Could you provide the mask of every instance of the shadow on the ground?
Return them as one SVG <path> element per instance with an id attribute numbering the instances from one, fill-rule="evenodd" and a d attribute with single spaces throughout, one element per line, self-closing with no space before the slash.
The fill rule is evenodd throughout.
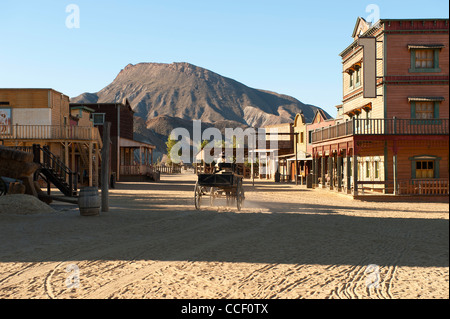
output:
<path id="1" fill-rule="evenodd" d="M 136 199 L 131 207 L 111 207 L 111 211 L 96 217 L 81 217 L 76 211 L 51 215 L 13 216 L 0 223 L 0 231 L 3 248 L 0 252 L 0 262 L 38 262 L 84 260 L 142 260 L 265 263 L 338 265 L 395 265 L 417 267 L 449 267 L 449 221 L 445 219 L 423 219 L 364 217 L 346 216 L 338 214 L 336 207 L 316 205 L 284 203 L 248 202 L 246 209 L 239 213 L 229 208 L 206 208 L 197 212 L 192 205 L 187 208 L 149 202 L 145 197 L 141 198 L 130 195 Z M 177 202 L 189 202 L 190 198 L 181 198 Z M 163 183 L 170 188 L 172 183 Z M 134 187 L 128 184 L 119 187 Z"/>

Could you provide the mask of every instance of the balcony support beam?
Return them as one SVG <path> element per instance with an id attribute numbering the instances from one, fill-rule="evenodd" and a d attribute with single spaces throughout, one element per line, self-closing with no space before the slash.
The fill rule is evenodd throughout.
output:
<path id="1" fill-rule="evenodd" d="M 342 187 L 342 157 L 338 150 L 337 157 L 337 170 L 336 174 L 338 191 L 341 191 Z"/>
<path id="2" fill-rule="evenodd" d="M 358 196 L 358 156 L 356 148 L 353 148 L 353 176 L 352 174 L 353 182 L 353 194 L 354 196 Z"/>

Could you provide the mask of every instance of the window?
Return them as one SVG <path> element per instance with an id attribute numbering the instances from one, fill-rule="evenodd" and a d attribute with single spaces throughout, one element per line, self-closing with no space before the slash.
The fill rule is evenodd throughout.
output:
<path id="1" fill-rule="evenodd" d="M 411 118 L 420 120 L 422 121 L 414 121 L 415 124 L 439 124 L 439 121 L 429 121 L 432 120 L 439 119 L 440 111 L 440 103 L 445 99 L 440 97 L 429 97 L 427 98 L 409 98 L 411 105 Z"/>
<path id="2" fill-rule="evenodd" d="M 361 82 L 361 78 L 360 69 L 358 69 L 357 71 L 356 69 L 355 76 L 355 86 L 360 86 Z"/>
<path id="3" fill-rule="evenodd" d="M 429 155 L 421 155 L 410 158 L 412 170 L 411 171 L 412 179 L 426 179 L 439 178 L 440 172 L 439 173 L 440 167 L 440 162 L 441 158 L 435 156 Z"/>
<path id="4" fill-rule="evenodd" d="M 409 48 L 411 52 L 411 66 L 409 72 L 413 73 L 422 72 L 430 72 L 432 73 L 441 72 L 439 65 L 439 57 L 440 51 L 443 47 L 443 45 L 410 45 Z"/>
<path id="5" fill-rule="evenodd" d="M 379 161 L 375 161 L 374 163 L 374 167 L 375 179 L 378 179 L 379 177 Z"/>
<path id="6" fill-rule="evenodd" d="M 353 85 L 353 73 L 349 73 L 349 86 L 350 88 L 353 87 L 354 83 Z"/>
<path id="7" fill-rule="evenodd" d="M 312 137 L 313 131 L 311 130 L 312 131 L 308 131 L 308 136 L 309 134 L 308 139 L 308 143 L 311 144 L 312 144 Z"/>
<path id="8" fill-rule="evenodd" d="M 366 166 L 366 174 L 365 174 L 366 176 L 364 177 L 369 178 L 370 178 L 370 162 L 368 161 L 365 162 Z"/>
<path id="9" fill-rule="evenodd" d="M 105 121 L 105 113 L 93 113 L 92 116 L 93 121 L 94 125 L 103 125 Z"/>
<path id="10" fill-rule="evenodd" d="M 425 49 L 427 50 L 415 50 L 415 68 L 417 69 L 421 69 L 434 68 L 434 50 L 430 49 Z"/>
<path id="11" fill-rule="evenodd" d="M 434 161 L 416 161 L 416 177 L 417 179 L 430 178 L 434 178 Z"/>
<path id="12" fill-rule="evenodd" d="M 415 118 L 418 119 L 433 119 L 434 117 L 434 103 L 432 102 L 416 102 L 415 105 Z"/>

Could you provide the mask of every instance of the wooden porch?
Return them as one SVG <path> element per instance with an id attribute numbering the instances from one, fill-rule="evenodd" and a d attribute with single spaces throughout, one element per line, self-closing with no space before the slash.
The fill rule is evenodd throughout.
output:
<path id="1" fill-rule="evenodd" d="M 49 150 L 67 167 L 73 171 L 79 173 L 80 184 L 85 184 L 91 186 L 99 184 L 99 164 L 101 160 L 101 156 L 102 140 L 97 127 L 86 127 L 66 125 L 65 126 L 45 125 L 2 125 L 0 128 L 0 144 L 6 146 L 25 149 L 29 152 L 34 144 L 45 145 L 49 146 Z"/>
<path id="2" fill-rule="evenodd" d="M 132 140 L 121 138 L 120 141 L 120 149 L 119 153 L 120 159 L 118 174 L 117 179 L 118 181 L 122 177 L 126 177 L 128 181 L 131 177 L 151 176 L 155 171 L 153 165 L 153 151 L 155 148 L 155 146 L 148 144 Z"/>

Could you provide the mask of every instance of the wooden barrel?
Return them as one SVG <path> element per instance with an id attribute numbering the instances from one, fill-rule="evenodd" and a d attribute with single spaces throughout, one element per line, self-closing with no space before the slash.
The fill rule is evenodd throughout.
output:
<path id="1" fill-rule="evenodd" d="M 81 216 L 92 216 L 99 215 L 100 211 L 101 203 L 101 199 L 98 193 L 98 189 L 95 187 L 85 187 L 81 188 L 78 201 L 78 204 L 80 211 Z"/>

